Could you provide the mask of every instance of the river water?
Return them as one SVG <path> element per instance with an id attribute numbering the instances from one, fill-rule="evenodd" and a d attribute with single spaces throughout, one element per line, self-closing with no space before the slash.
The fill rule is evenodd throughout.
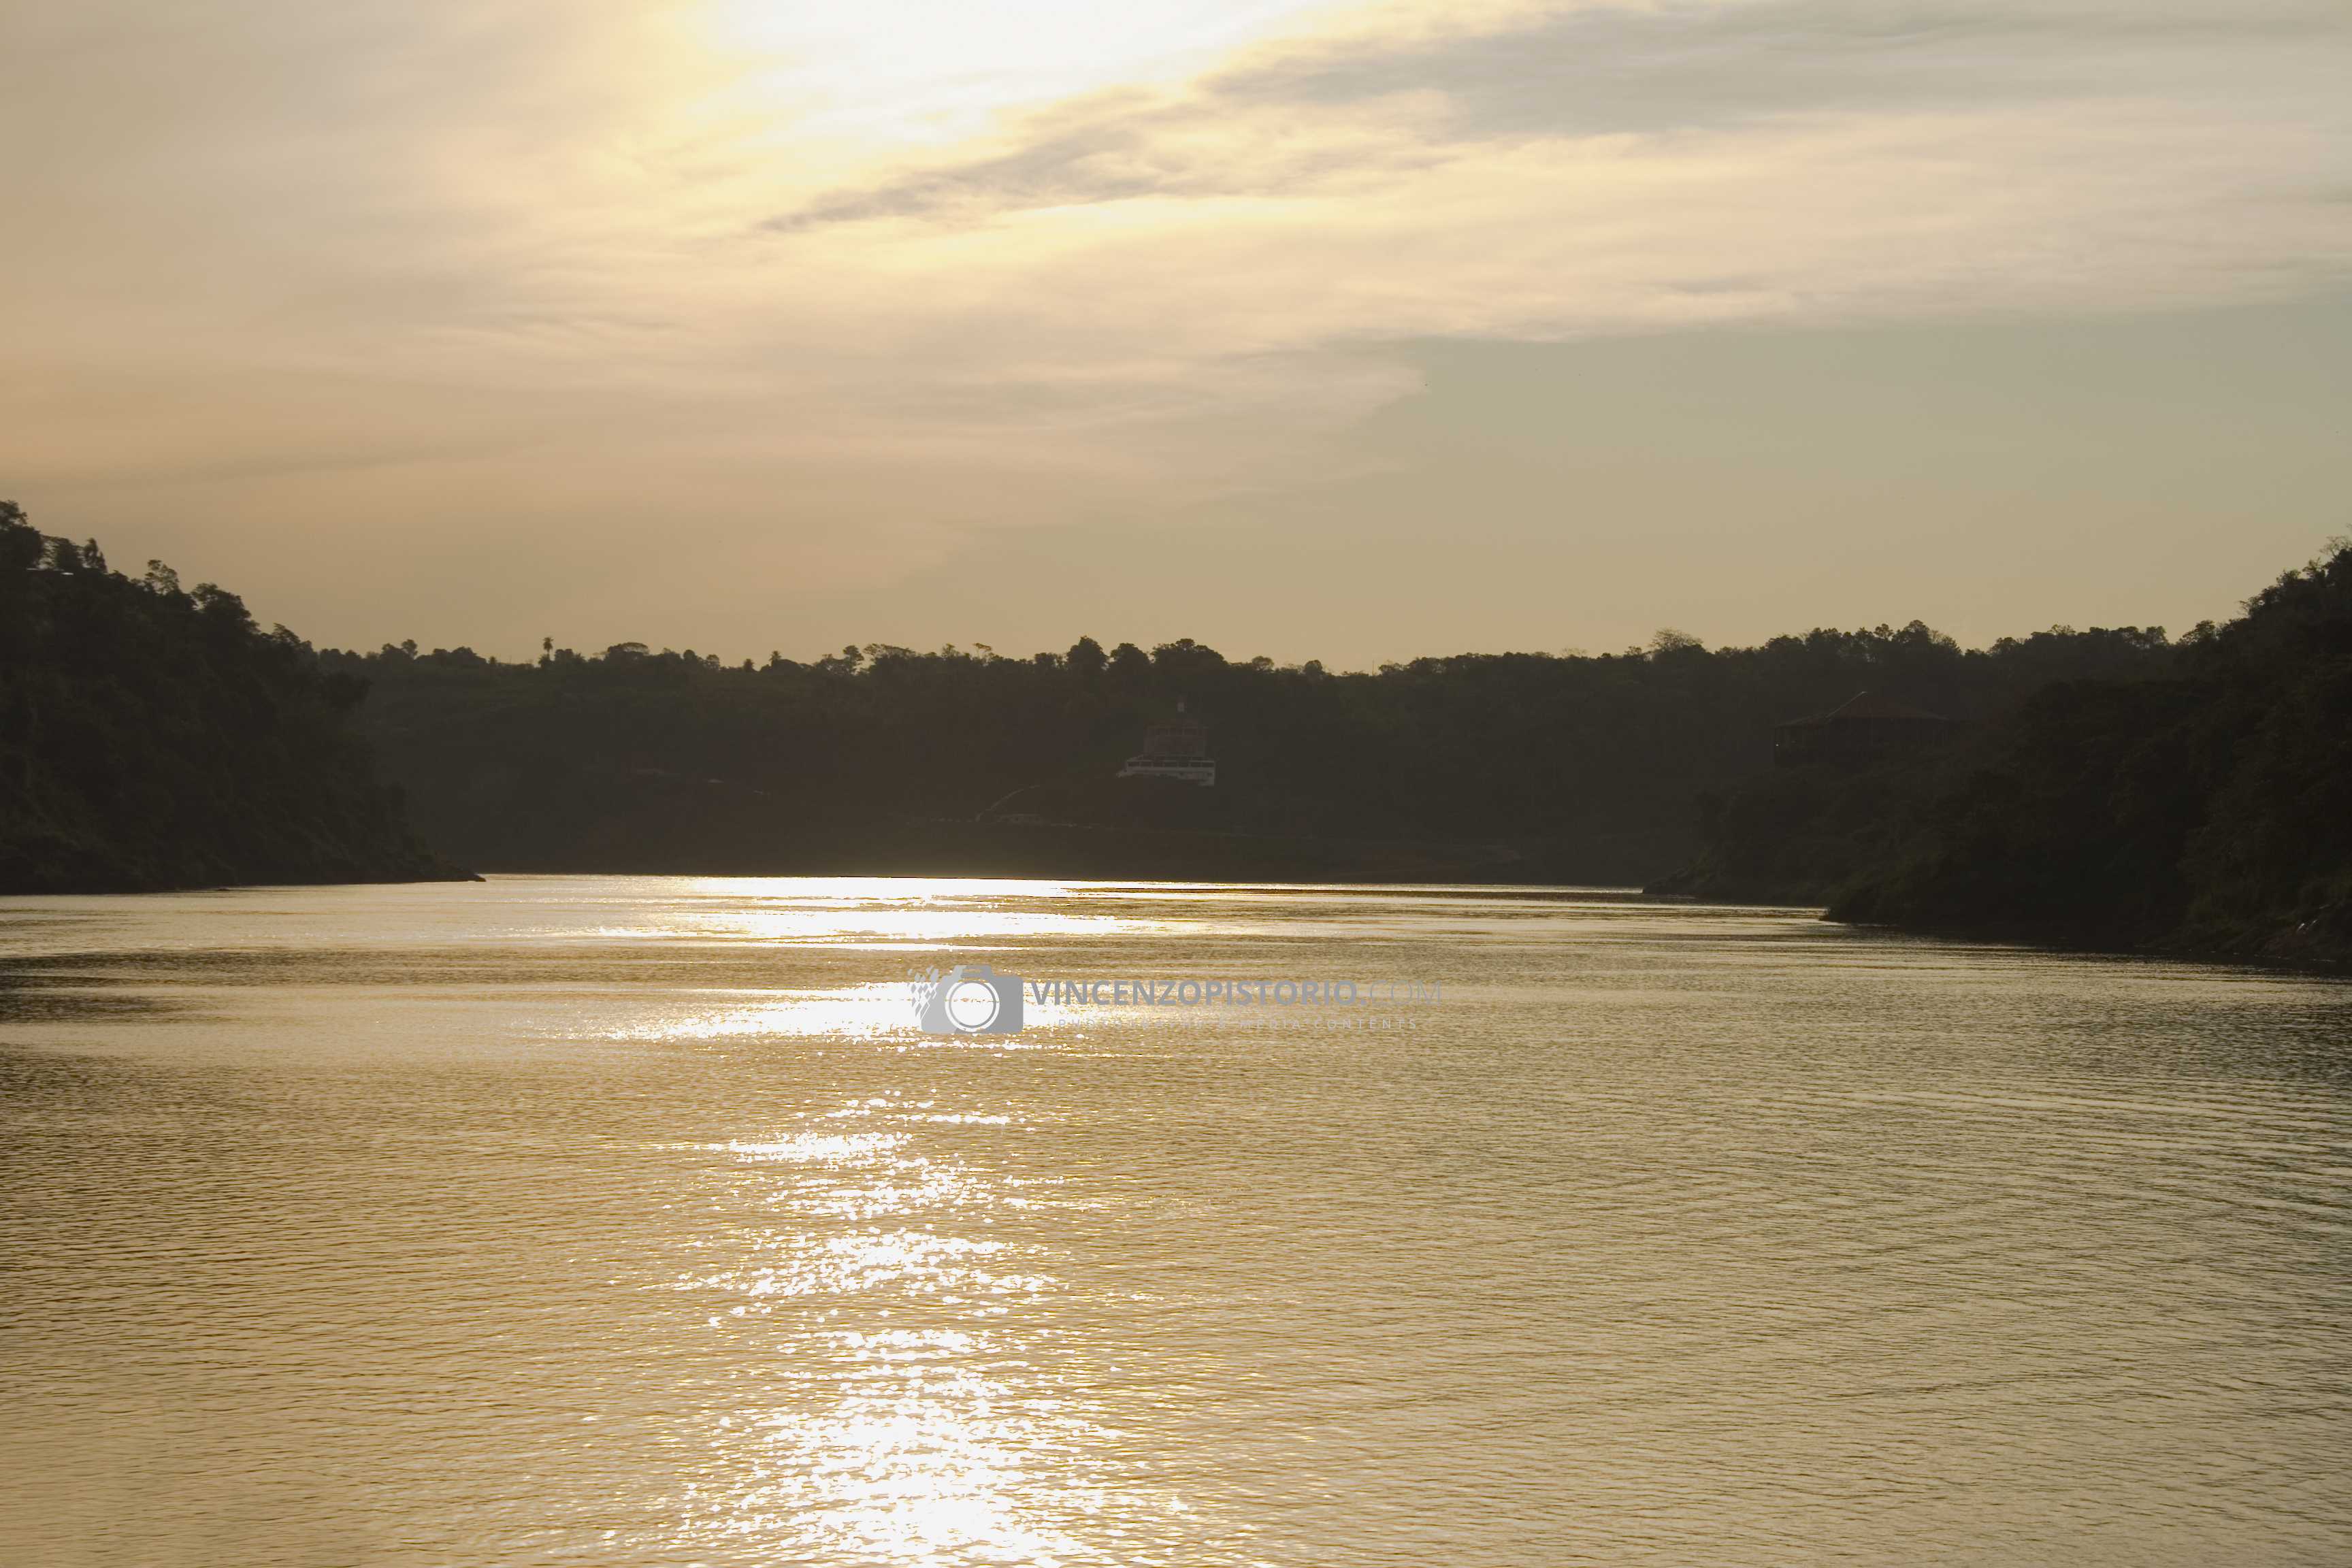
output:
<path id="1" fill-rule="evenodd" d="M 1608 892 L 508 877 L 485 884 L 0 901 L 0 1561 L 35 1564 L 1218 1564 L 2345 1563 L 2352 1552 L 2352 985 L 2183 964 L 2052 955 L 1840 931 L 1797 911 L 1661 905 Z M 1010 1035 L 924 1034 L 907 977 L 965 962 L 1064 986 Z"/>

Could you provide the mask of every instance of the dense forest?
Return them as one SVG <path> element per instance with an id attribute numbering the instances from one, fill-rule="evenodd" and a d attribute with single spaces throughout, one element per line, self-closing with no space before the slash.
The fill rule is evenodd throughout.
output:
<path id="1" fill-rule="evenodd" d="M 1970 651 L 1917 624 L 1778 638 L 1759 647 L 1712 650 L 1669 632 L 1646 647 L 1597 657 L 1506 654 L 1427 658 L 1359 674 L 1230 659 L 1192 641 L 1105 649 L 1092 640 L 1032 658 L 867 646 L 805 663 L 775 657 L 758 664 L 623 645 L 587 656 L 549 646 L 536 662 L 498 662 L 464 648 L 322 655 L 324 668 L 369 682 L 362 721 L 436 847 L 493 869 L 1025 872 L 1054 875 L 1333 876 L 1633 883 L 1661 877 L 1696 854 L 1706 811 L 1770 765 L 1773 724 L 1880 688 L 1965 721 L 1997 719 L 2053 679 L 2147 679 L 2169 672 L 2177 651 L 2159 630 L 2049 631 Z M 1112 779 L 1146 729 L 1181 705 L 1208 726 L 1220 776 L 1213 790 Z M 991 811 L 1045 826 L 990 825 Z"/>
<path id="2" fill-rule="evenodd" d="M 283 628 L 261 632 L 236 595 L 207 584 L 185 591 L 160 563 L 137 580 L 110 569 L 97 544 L 41 535 L 14 503 L 0 502 L 0 892 L 139 890 L 227 883 L 378 880 L 451 875 L 405 827 L 395 794 L 378 781 L 348 718 L 366 689 L 352 675 L 323 671 L 311 649 Z"/>
<path id="3" fill-rule="evenodd" d="M 1892 830 L 1832 905 L 1832 919 L 2007 934 L 2104 947 L 2153 947 L 2297 958 L 2352 958 L 2352 543 L 2339 542 L 2330 555 L 2286 575 L 2249 603 L 2244 616 L 2185 642 L 2170 679 L 2136 682 L 2068 680 L 2047 687 L 1945 768 L 1893 794 Z"/>
<path id="4" fill-rule="evenodd" d="M 1706 897 L 1828 904 L 1837 919 L 2079 942 L 2319 956 L 2352 952 L 2352 548 L 2286 575 L 2225 626 L 2049 630 L 1969 650 L 1922 625 L 1812 633 L 1713 651 L 1674 631 L 1619 654 L 1463 654 L 1352 673 L 1227 658 L 1192 640 L 1032 656 L 870 646 L 816 659 L 735 663 L 631 644 L 506 663 L 463 649 L 317 652 L 284 628 L 260 631 L 236 595 L 207 584 L 186 592 L 160 563 L 137 580 L 109 569 L 97 544 L 47 536 L 0 503 L 0 891 L 114 890 L 254 881 L 390 879 L 454 874 L 432 851 L 490 869 L 773 874 L 835 872 L 1635 883 Z M 1823 754 L 1774 752 L 1776 729 L 1853 700 L 1914 716 L 1919 742 Z M 1147 731 L 1181 713 L 1208 726 L 1216 787 L 1114 776 Z"/>

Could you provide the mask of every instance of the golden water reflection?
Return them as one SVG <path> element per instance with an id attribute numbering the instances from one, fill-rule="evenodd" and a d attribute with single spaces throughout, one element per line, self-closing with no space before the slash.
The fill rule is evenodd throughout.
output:
<path id="1" fill-rule="evenodd" d="M 2051 1562 L 2093 1566 L 2347 1561 L 2347 1215 L 2352 1215 L 2352 989 L 2314 979 L 1887 938 L 1776 911 L 1643 904 L 1580 893 L 503 878 L 480 885 L 162 895 L 0 911 L 0 1563 L 709 1568 L 779 1564 L 1460 1565 Z M 904 981 L 952 952 L 1027 976 L 1377 972 L 1444 987 L 1412 1030 L 1265 1029 L 1188 1009 L 1033 1006 L 1014 1040 L 922 1036 Z"/>
<path id="2" fill-rule="evenodd" d="M 657 919 L 648 924 L 642 900 L 625 905 L 629 919 L 600 924 L 600 937 L 763 943 L 902 944 L 917 951 L 950 943 L 975 943 L 1047 937 L 1102 936 L 1132 927 L 1133 921 L 1117 910 L 1084 910 L 1042 903 L 1034 897 L 1041 888 L 1067 891 L 1056 884 L 1030 884 L 969 879 L 709 879 L 688 881 L 660 906 Z"/>
<path id="3" fill-rule="evenodd" d="M 877 1097 L 810 1114 L 810 1124 L 770 1139 L 718 1147 L 776 1221 L 748 1237 L 735 1262 L 684 1275 L 677 1286 L 709 1301 L 705 1325 L 715 1334 L 756 1337 L 770 1360 L 764 1392 L 719 1419 L 709 1441 L 725 1458 L 721 1473 L 688 1489 L 689 1536 L 788 1551 L 810 1560 L 1062 1565 L 1111 1561 L 1066 1528 L 1072 1519 L 1184 1511 L 1124 1471 L 1117 1435 L 1091 1398 L 1055 1373 L 1039 1341 L 1039 1320 L 1064 1289 L 1048 1247 L 991 1233 L 1034 1202 L 1018 1181 L 920 1151 L 908 1125 L 1008 1125 L 1011 1116 L 939 1111 L 931 1102 Z"/>

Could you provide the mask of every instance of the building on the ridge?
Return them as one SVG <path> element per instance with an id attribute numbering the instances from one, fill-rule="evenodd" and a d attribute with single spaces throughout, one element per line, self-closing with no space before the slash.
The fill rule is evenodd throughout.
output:
<path id="1" fill-rule="evenodd" d="M 1128 758 L 1117 773 L 1118 778 L 1149 777 L 1168 779 L 1211 787 L 1216 783 L 1216 764 L 1210 753 L 1206 727 L 1186 714 L 1183 702 L 1180 700 L 1175 719 L 1147 729 L 1139 752 Z"/>
<path id="2" fill-rule="evenodd" d="M 1936 745 L 1958 729 L 1958 721 L 1866 689 L 1831 711 L 1779 724 L 1774 729 L 1774 759 L 1776 765 L 1790 766 L 1819 762 L 1862 763 Z"/>

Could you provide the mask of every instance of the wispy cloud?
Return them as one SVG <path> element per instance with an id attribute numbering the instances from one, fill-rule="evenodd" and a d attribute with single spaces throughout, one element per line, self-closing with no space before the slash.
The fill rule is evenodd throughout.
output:
<path id="1" fill-rule="evenodd" d="M 823 195 L 769 221 L 776 232 L 881 219 L 936 216 L 971 221 L 1027 210 L 1139 199 L 1266 198 L 1354 190 L 1538 141 L 1717 135 L 1835 117 L 1969 116 L 1979 120 L 2067 104 L 2092 115 L 2134 100 L 2206 121 L 2298 122 L 2344 134 L 2352 128 L 2337 90 L 2352 60 L 2352 13 L 2317 0 L 2251 0 L 2247 5 L 2021 3 L 1890 4 L 1854 0 L 1574 6 L 1517 16 L 1491 30 L 1433 36 L 1424 28 L 1276 43 L 1176 89 L 1109 92 L 1048 106 L 1018 118 L 992 146 Z"/>
<path id="2" fill-rule="evenodd" d="M 10 287 L 0 298 L 0 458 L 24 485 L 89 498 L 184 482 L 191 515 L 252 530 L 253 551 L 311 549 L 320 516 L 395 530 L 444 516 L 616 602 L 647 584 L 631 531 L 646 516 L 694 518 L 701 581 L 788 561 L 808 584 L 884 577 L 979 529 L 1134 517 L 1315 481 L 1326 436 L 1417 384 L 1399 341 L 1437 336 L 1546 340 L 1740 323 L 2143 308 L 2291 293 L 2342 277 L 2352 245 L 2352 15 L 2336 0 L 1676 0 L 1647 4 L 1386 5 L 1324 12 L 1237 5 L 1227 52 L 1196 68 L 1089 79 L 1076 50 L 1036 79 L 1083 86 L 976 115 L 958 86 L 952 133 L 859 140 L 866 116 L 796 76 L 791 6 L 767 56 L 730 55 L 698 4 L 582 8 L 534 0 L 237 0 L 195 12 L 158 0 L 37 1 L 0 15 L 0 48 L 17 67 L 0 105 L 0 196 L 11 216 Z M 946 5 L 905 22 L 874 12 L 870 52 L 887 58 L 904 28 L 981 13 Z M 880 118 L 937 131 L 919 101 Z M 866 11 L 825 10 L 824 28 L 866 26 Z M 1017 59 L 1017 30 L 985 40 Z"/>

